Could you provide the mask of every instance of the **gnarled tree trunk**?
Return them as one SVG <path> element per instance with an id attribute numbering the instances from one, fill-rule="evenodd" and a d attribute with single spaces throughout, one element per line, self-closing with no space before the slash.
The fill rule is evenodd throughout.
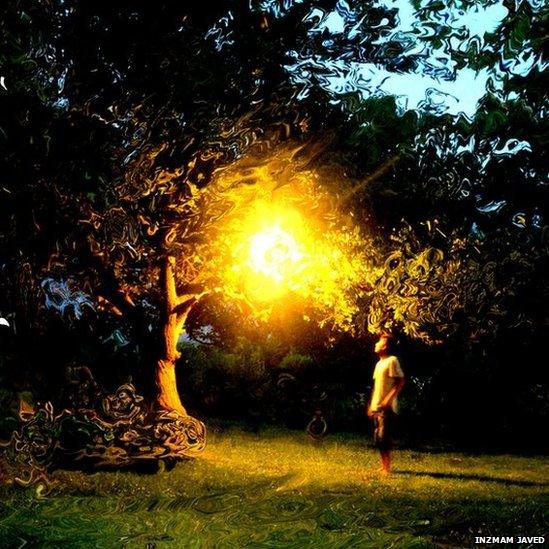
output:
<path id="1" fill-rule="evenodd" d="M 187 412 L 182 404 L 177 390 L 176 371 L 176 362 L 180 356 L 177 347 L 178 338 L 184 327 L 185 321 L 192 306 L 197 302 L 194 295 L 177 296 L 173 268 L 174 258 L 168 257 L 162 267 L 162 283 L 166 298 L 165 303 L 165 309 L 163 313 L 163 352 L 156 365 L 155 380 L 157 392 L 157 403 L 160 408 L 167 410 L 174 411 L 183 416 L 187 416 Z"/>

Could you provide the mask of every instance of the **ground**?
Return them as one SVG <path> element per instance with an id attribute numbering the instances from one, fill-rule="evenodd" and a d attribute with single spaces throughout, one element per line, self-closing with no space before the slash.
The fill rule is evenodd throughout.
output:
<path id="1" fill-rule="evenodd" d="M 541 535 L 545 534 L 549 470 L 547 458 L 504 455 L 472 455 L 401 450 L 395 456 L 393 477 L 379 478 L 377 456 L 366 440 L 355 435 L 331 435 L 318 442 L 299 432 L 271 429 L 252 434 L 233 427 L 210 431 L 207 450 L 198 459 L 178 464 L 173 470 L 149 474 L 123 472 L 86 474 L 78 472 L 56 471 L 52 491 L 46 496 L 37 495 L 36 491 L 4 486 L 0 506 L 0 545 L 11 547 L 115 548 L 226 547 L 325 547 L 390 548 L 473 547 L 475 535 Z"/>

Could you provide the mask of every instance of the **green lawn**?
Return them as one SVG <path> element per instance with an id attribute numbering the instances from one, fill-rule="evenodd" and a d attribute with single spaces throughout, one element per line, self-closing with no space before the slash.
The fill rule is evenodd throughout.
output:
<path id="1" fill-rule="evenodd" d="M 54 489 L 45 497 L 38 497 L 34 491 L 3 487 L 0 523 L 0 543 L 8 547 L 129 547 L 133 548 L 194 547 L 365 547 L 384 548 L 473 547 L 475 535 L 544 535 L 546 522 L 548 462 L 545 458 L 502 455 L 481 457 L 458 454 L 433 454 L 410 451 L 396 452 L 393 477 L 379 479 L 377 456 L 365 441 L 355 436 L 333 435 L 318 443 L 298 432 L 270 429 L 256 435 L 233 428 L 209 434 L 209 447 L 198 460 L 178 464 L 175 469 L 148 475 L 121 472 L 88 474 L 62 471 L 54 473 Z"/>

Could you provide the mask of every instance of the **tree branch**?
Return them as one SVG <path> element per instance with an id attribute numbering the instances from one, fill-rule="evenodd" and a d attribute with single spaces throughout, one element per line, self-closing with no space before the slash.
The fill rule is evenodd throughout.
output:
<path id="1" fill-rule="evenodd" d="M 178 303 L 178 299 L 175 282 L 175 277 L 173 269 L 175 264 L 175 258 L 172 256 L 167 256 L 164 264 L 162 270 L 163 285 L 166 293 L 166 299 L 167 313 L 170 314 L 174 310 Z"/>
<path id="2" fill-rule="evenodd" d="M 195 294 L 186 294 L 178 298 L 178 304 L 171 311 L 179 316 L 188 314 L 194 305 L 199 302 L 202 298 L 210 293 L 209 291 L 205 291 Z"/>
<path id="3" fill-rule="evenodd" d="M 112 307 L 115 313 L 119 316 L 127 315 L 137 307 L 130 296 L 119 287 L 112 287 L 110 284 L 102 283 L 99 288 L 98 297 L 109 303 Z"/>
<path id="4" fill-rule="evenodd" d="M 178 297 L 178 304 L 186 300 L 189 296 L 194 295 L 200 294 L 204 292 L 204 283 L 187 283 L 181 288 L 182 292 L 181 297 Z"/>
<path id="5" fill-rule="evenodd" d="M 97 292 L 98 296 L 111 305 L 115 313 L 120 316 L 127 315 L 135 310 L 136 306 L 127 291 L 123 290 L 111 266 L 106 264 L 105 260 L 98 254 L 93 252 L 89 247 L 84 248 L 84 258 L 88 260 L 91 264 L 91 268 L 98 277 L 99 281 Z"/>

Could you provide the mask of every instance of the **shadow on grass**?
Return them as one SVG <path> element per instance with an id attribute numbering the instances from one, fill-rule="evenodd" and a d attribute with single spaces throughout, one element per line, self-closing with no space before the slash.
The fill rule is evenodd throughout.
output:
<path id="1" fill-rule="evenodd" d="M 411 549 L 431 549 L 470 546 L 472 531 L 497 531 L 510 524 L 518 524 L 531 531 L 541 531 L 543 518 L 538 500 L 515 500 L 502 505 L 492 494 L 484 494 L 478 485 L 468 487 L 475 496 L 464 502 L 461 495 L 451 496 L 451 487 L 442 506 L 437 493 L 423 488 L 420 481 L 413 492 L 374 481 L 368 484 L 312 484 L 304 471 L 268 474 L 261 468 L 235 469 L 229 456 L 225 464 L 200 460 L 182 463 L 171 472 L 154 476 L 115 472 L 86 475 L 78 472 L 60 471 L 56 478 L 65 492 L 40 498 L 30 498 L 23 493 L 12 491 L 9 498 L 0 501 L 0 530 L 6 547 L 26 546 L 79 548 L 98 547 L 144 548 L 148 546 L 161 548 L 194 547 L 344 547 Z M 486 475 L 407 471 L 399 470 L 395 474 L 440 478 L 485 480 L 530 486 L 539 484 L 500 479 Z"/>
<path id="2" fill-rule="evenodd" d="M 516 480 L 479 474 L 451 473 L 444 472 L 422 471 L 400 470 L 396 470 L 392 472 L 397 475 L 410 476 L 425 477 L 461 480 L 474 480 L 484 482 L 488 482 L 497 483 L 509 486 L 532 487 L 536 486 L 541 487 L 549 486 L 549 483 L 539 482 L 524 480 Z"/>

